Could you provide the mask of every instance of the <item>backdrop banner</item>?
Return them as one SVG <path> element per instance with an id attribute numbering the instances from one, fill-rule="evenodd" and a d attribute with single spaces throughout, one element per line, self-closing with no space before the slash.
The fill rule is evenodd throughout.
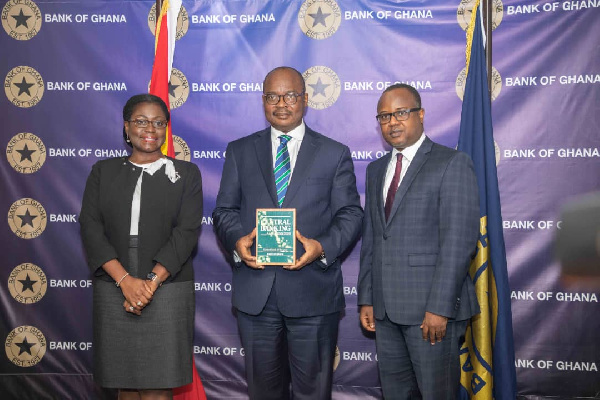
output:
<path id="1" fill-rule="evenodd" d="M 397 81 L 414 85 L 422 94 L 427 136 L 451 148 L 457 147 L 465 76 L 465 30 L 471 14 L 473 0 L 342 1 L 322 0 L 184 1 L 177 24 L 177 42 L 169 90 L 176 157 L 196 163 L 202 172 L 205 210 L 202 232 L 194 259 L 196 296 L 195 362 L 209 399 L 246 398 L 243 354 L 231 301 L 231 269 L 214 233 L 211 219 L 228 142 L 266 127 L 261 100 L 263 76 L 275 66 L 292 65 L 304 75 L 310 100 L 304 121 L 313 129 L 350 146 L 363 203 L 366 165 L 390 151 L 383 140 L 375 117 L 377 100 L 384 89 Z M 4 94 L 0 96 L 0 145 L 7 150 L 0 161 L 0 208 L 7 216 L 0 228 L 3 255 L 0 268 L 0 337 L 6 349 L 0 359 L 0 389 L 3 399 L 72 399 L 105 398 L 115 394 L 95 387 L 92 378 L 92 283 L 80 239 L 78 217 L 86 179 L 94 162 L 110 157 L 127 157 L 129 148 L 122 139 L 122 106 L 131 95 L 148 91 L 154 56 L 155 1 L 9 0 L 1 5 L 0 74 L 4 81 Z M 554 1 L 494 0 L 492 117 L 512 305 L 519 398 L 592 398 L 600 393 L 599 288 L 579 289 L 560 285 L 560 267 L 553 255 L 553 240 L 561 224 L 558 211 L 564 202 L 580 194 L 600 190 L 600 0 Z M 333 393 L 335 399 L 381 399 L 374 339 L 359 328 L 356 294 L 360 241 L 346 254 L 343 266 L 346 309 L 341 318 Z"/>

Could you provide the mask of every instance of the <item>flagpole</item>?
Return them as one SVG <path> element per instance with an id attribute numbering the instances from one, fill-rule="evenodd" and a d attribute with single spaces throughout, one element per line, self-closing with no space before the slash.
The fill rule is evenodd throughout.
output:
<path id="1" fill-rule="evenodd" d="M 486 64 L 488 87 L 489 92 L 491 98 L 492 86 L 492 26 L 493 20 L 492 9 L 493 7 L 492 0 L 481 0 L 483 7 L 483 18 L 485 31 L 486 41 L 485 48 Z"/>
<path id="2" fill-rule="evenodd" d="M 156 19 L 155 17 L 156 23 L 156 27 L 158 24 L 159 18 L 162 7 L 163 0 L 156 0 L 156 7 L 155 11 Z"/>

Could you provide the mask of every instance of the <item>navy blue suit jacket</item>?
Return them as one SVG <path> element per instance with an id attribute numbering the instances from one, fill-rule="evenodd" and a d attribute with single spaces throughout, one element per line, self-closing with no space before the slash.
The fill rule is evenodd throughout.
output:
<path id="1" fill-rule="evenodd" d="M 472 280 L 468 274 L 471 257 L 474 253 L 479 235 L 479 200 L 477 184 L 471 160 L 466 154 L 437 144 L 426 138 L 415 155 L 397 191 L 389 219 L 386 221 L 384 214 L 383 184 L 391 153 L 368 165 L 366 180 L 366 198 L 358 289 L 358 305 L 373 305 L 375 318 L 383 319 L 387 313 L 390 320 L 398 324 L 417 325 L 422 322 L 426 311 L 457 320 L 465 320 L 478 313 L 479 309 Z"/>
<path id="2" fill-rule="evenodd" d="M 239 310 L 252 315 L 260 314 L 275 283 L 279 310 L 288 317 L 299 317 L 323 315 L 342 310 L 345 305 L 339 256 L 350 246 L 360 233 L 363 214 L 357 189 L 352 159 L 348 147 L 307 128 L 304 136 L 282 208 L 295 208 L 297 228 L 303 236 L 320 241 L 326 255 L 327 265 L 317 260 L 296 271 L 285 270 L 278 266 L 266 266 L 264 270 L 253 269 L 240 262 L 233 266 L 233 306 Z M 277 202 L 273 168 L 270 127 L 258 132 L 230 143 L 227 148 L 223 172 L 213 218 L 216 232 L 227 252 L 232 253 L 238 240 L 252 231 L 256 225 L 256 208 L 277 208 Z M 297 258 L 305 252 L 302 244 L 297 241 Z"/>

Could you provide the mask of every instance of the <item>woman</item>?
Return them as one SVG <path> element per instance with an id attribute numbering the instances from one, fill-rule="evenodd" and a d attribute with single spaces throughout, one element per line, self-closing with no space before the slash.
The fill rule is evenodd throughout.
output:
<path id="1" fill-rule="evenodd" d="M 131 97 L 123 108 L 124 138 L 132 148 L 131 156 L 100 161 L 93 166 L 85 188 L 80 218 L 82 238 L 94 279 L 94 379 L 100 386 L 119 389 L 119 399 L 172 399 L 172 388 L 192 382 L 194 299 L 192 253 L 197 243 L 202 217 L 202 192 L 200 171 L 195 164 L 165 157 L 161 150 L 170 116 L 166 104 L 155 95 L 142 94 Z"/>

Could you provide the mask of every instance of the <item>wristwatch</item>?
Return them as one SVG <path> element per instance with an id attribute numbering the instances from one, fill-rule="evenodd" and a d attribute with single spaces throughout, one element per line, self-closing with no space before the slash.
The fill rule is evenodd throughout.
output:
<path id="1" fill-rule="evenodd" d="M 146 277 L 146 280 L 154 282 L 157 282 L 159 288 L 162 284 L 162 282 L 158 279 L 158 275 L 157 274 L 153 272 L 149 272 Z"/>

